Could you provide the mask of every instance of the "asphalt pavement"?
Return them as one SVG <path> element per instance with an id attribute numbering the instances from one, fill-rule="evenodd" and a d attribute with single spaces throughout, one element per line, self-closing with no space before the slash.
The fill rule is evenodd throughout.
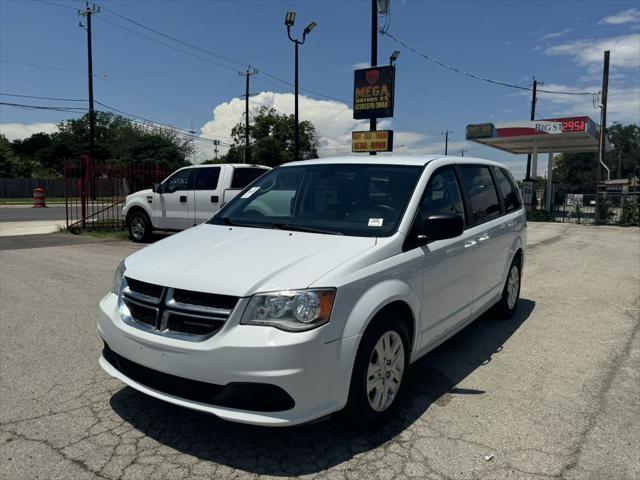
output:
<path id="1" fill-rule="evenodd" d="M 117 261 L 141 247 L 129 242 L 92 242 L 61 246 L 34 246 L 0 250 L 0 479 L 247 479 L 252 478 L 367 479 L 624 479 L 640 479 L 640 338 L 640 229 L 529 223 L 529 253 L 524 272 L 521 304 L 515 318 L 501 322 L 488 313 L 413 366 L 408 391 L 396 418 L 382 429 L 356 432 L 336 419 L 296 428 L 268 429 L 229 423 L 152 399 L 105 375 L 96 363 L 102 346 L 96 331 L 97 302 L 108 291 Z"/>

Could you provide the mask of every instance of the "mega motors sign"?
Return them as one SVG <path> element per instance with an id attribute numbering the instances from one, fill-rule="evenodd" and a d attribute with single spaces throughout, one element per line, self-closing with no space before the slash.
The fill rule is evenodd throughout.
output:
<path id="1" fill-rule="evenodd" d="M 394 91 L 395 67 L 391 66 L 382 66 L 356 70 L 355 69 L 354 74 L 353 119 L 360 119 L 383 118 L 393 116 L 394 100 Z"/>
<path id="2" fill-rule="evenodd" d="M 378 130 L 374 131 L 356 131 L 352 132 L 352 152 L 356 153 L 373 152 L 388 152 L 393 150 L 393 131 L 389 130 Z"/>

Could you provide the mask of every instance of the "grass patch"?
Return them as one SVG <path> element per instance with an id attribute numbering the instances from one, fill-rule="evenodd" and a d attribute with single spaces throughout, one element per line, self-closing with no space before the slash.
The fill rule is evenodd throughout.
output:
<path id="1" fill-rule="evenodd" d="M 107 239 L 120 240 L 128 240 L 129 236 L 127 231 L 118 231 L 96 230 L 92 230 L 90 229 L 80 234 L 88 237 L 95 238 Z"/>

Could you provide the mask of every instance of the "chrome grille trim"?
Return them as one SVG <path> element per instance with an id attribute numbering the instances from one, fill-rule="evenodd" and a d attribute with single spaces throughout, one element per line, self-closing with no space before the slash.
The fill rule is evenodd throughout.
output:
<path id="1" fill-rule="evenodd" d="M 167 288 L 166 299 L 166 304 L 168 308 L 189 312 L 193 312 L 203 314 L 207 314 L 224 319 L 228 318 L 233 310 L 229 309 L 226 309 L 178 302 L 174 298 L 174 288 Z"/>
<path id="2" fill-rule="evenodd" d="M 118 300 L 118 312 L 121 319 L 129 325 L 149 333 L 194 342 L 201 342 L 217 334 L 224 326 L 236 307 L 240 302 L 240 298 L 226 297 L 227 301 L 235 299 L 235 304 L 232 309 L 178 302 L 174 300 L 175 288 L 153 285 L 161 290 L 160 298 L 132 290 L 125 275 L 123 279 Z M 154 326 L 144 321 L 136 319 L 127 303 L 133 304 L 139 307 L 151 310 L 155 318 Z M 193 333 L 198 327 L 204 329 L 208 328 L 212 331 L 205 333 Z M 173 327 L 178 330 L 169 328 L 172 315 L 183 318 L 181 324 L 179 318 L 174 318 Z M 190 322 L 184 318 L 192 318 L 195 322 Z M 191 332 L 183 331 L 179 329 L 192 330 Z M 193 292 L 197 294 L 202 292 Z"/>
<path id="3" fill-rule="evenodd" d="M 155 304 L 160 304 L 161 298 L 154 297 L 150 296 L 131 290 L 128 285 L 122 289 L 122 293 L 131 301 L 135 302 L 135 300 Z"/>

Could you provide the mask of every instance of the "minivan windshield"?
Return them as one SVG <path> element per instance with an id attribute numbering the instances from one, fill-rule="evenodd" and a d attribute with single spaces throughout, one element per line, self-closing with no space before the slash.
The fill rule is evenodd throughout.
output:
<path id="1" fill-rule="evenodd" d="M 315 164 L 289 166 L 273 169 L 261 177 L 219 211 L 208 223 L 220 225 L 231 225 L 356 236 L 376 237 L 389 236 L 395 232 L 422 170 L 421 166 L 411 166 L 375 164 Z"/>

